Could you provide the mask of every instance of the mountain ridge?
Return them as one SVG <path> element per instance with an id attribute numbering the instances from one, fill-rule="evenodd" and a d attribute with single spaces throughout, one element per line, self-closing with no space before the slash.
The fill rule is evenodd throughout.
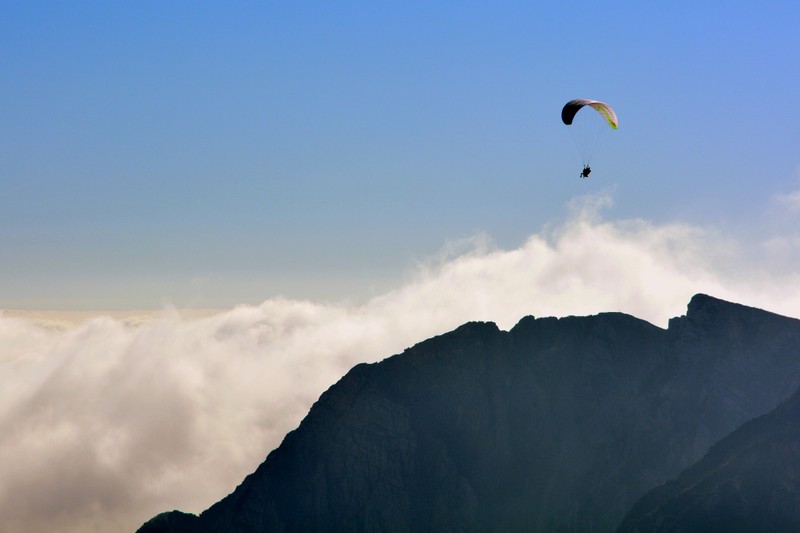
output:
<path id="1" fill-rule="evenodd" d="M 692 297 L 684 316 L 671 319 L 666 330 L 624 313 L 603 313 L 589 317 L 523 318 L 507 332 L 488 322 L 470 322 L 377 363 L 357 365 L 318 399 L 298 428 L 289 433 L 279 447 L 229 495 L 197 517 L 164 513 L 142 526 L 140 532 L 227 531 L 614 531 L 635 501 L 650 488 L 663 484 L 702 457 L 709 447 L 748 420 L 768 412 L 800 386 L 800 361 L 789 353 L 800 341 L 800 321 L 700 294 Z"/>

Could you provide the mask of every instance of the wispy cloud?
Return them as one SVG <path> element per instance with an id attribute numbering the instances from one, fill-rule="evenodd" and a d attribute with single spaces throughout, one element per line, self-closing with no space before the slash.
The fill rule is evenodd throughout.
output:
<path id="1" fill-rule="evenodd" d="M 0 503 L 0 530 L 12 532 L 131 531 L 155 513 L 174 508 L 198 512 L 231 491 L 302 418 L 319 395 L 357 362 L 379 360 L 469 320 L 491 320 L 508 329 L 524 315 L 558 316 L 622 310 L 665 327 L 668 318 L 682 314 L 692 293 L 703 292 L 796 316 L 800 315 L 800 280 L 795 276 L 757 276 L 740 268 L 743 259 L 735 244 L 712 231 L 678 223 L 657 225 L 641 220 L 607 221 L 600 215 L 608 197 L 579 200 L 567 220 L 533 236 L 516 249 L 498 249 L 485 237 L 459 243 L 420 267 L 409 283 L 358 306 L 275 299 L 202 318 L 188 318 L 172 310 L 135 322 L 100 316 L 69 327 L 49 328 L 34 320 L 0 315 Z"/>
<path id="2" fill-rule="evenodd" d="M 800 214 L 800 188 L 790 191 L 776 194 L 773 198 L 774 202 L 780 211 L 781 211 L 785 214 L 795 215 Z M 795 171 L 795 179 L 800 182 L 800 166 Z"/>
<path id="3" fill-rule="evenodd" d="M 0 188 L 0 199 L 9 196 L 13 193 L 26 187 L 27 187 L 27 183 L 20 181 L 17 182 L 2 188 Z"/>
<path id="4" fill-rule="evenodd" d="M 800 213 L 800 190 L 796 190 L 788 193 L 778 195 L 776 198 L 777 203 L 781 206 L 787 210 L 792 213 Z"/>

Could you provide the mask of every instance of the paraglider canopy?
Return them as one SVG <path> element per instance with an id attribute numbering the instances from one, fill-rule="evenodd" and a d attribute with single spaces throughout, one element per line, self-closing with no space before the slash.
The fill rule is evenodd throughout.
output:
<path id="1" fill-rule="evenodd" d="M 582 99 L 575 99 L 566 103 L 561 114 L 562 122 L 567 125 L 571 136 L 582 158 L 584 169 L 588 169 L 595 151 L 606 131 L 610 128 L 614 130 L 618 129 L 618 118 L 613 108 L 606 103 L 594 100 Z M 578 112 L 585 108 L 590 108 L 595 111 Z M 588 172 L 581 172 L 581 177 L 588 177 Z"/>
<path id="2" fill-rule="evenodd" d="M 598 101 L 582 99 L 574 99 L 567 103 L 562 110 L 562 120 L 565 125 L 572 125 L 575 116 L 581 108 L 588 105 L 594 109 L 603 116 L 610 126 L 614 129 L 618 129 L 618 120 L 615 111 L 608 104 Z"/>

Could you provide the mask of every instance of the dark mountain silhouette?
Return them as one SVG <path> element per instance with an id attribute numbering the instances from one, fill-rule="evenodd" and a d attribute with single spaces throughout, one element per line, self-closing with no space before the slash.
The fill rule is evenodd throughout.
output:
<path id="1" fill-rule="evenodd" d="M 378 363 L 357 365 L 319 398 L 298 428 L 231 494 L 197 517 L 176 512 L 161 514 L 143 526 L 140 532 L 199 532 L 544 531 L 614 531 L 632 505 L 647 491 L 673 478 L 704 455 L 709 447 L 749 420 L 771 411 L 800 386 L 800 321 L 698 294 L 691 300 L 686 316 L 670 320 L 667 331 L 625 314 L 608 313 L 587 317 L 523 319 L 507 333 L 490 323 L 470 323 Z"/>
<path id="2" fill-rule="evenodd" d="M 729 532 L 800 532 L 800 393 L 796 393 L 786 402 L 770 413 L 747 423 L 714 446 L 702 460 L 683 472 L 677 480 L 668 483 L 646 494 L 629 513 L 618 532 L 648 532 L 671 531 L 694 532 L 722 531 Z"/>

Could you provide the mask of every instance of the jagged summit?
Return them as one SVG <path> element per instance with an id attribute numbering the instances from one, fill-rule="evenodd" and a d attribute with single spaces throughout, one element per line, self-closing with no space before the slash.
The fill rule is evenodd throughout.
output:
<path id="1" fill-rule="evenodd" d="M 687 312 L 685 316 L 674 318 L 669 321 L 670 327 L 681 322 L 688 322 L 700 325 L 708 323 L 717 325 L 724 324 L 729 325 L 739 317 L 751 321 L 758 318 L 776 320 L 794 321 L 795 319 L 784 316 L 757 308 L 737 303 L 733 303 L 704 294 L 696 294 L 691 299 L 687 307 Z"/>
<path id="2" fill-rule="evenodd" d="M 774 408 L 800 386 L 800 321 L 697 294 L 690 303 L 685 317 L 672 320 L 667 330 L 621 312 L 584 317 L 544 318 L 525 317 L 508 332 L 489 322 L 473 322 L 423 342 L 378 363 L 357 365 L 319 398 L 298 428 L 231 494 L 197 517 L 160 515 L 146 525 L 148 532 L 213 531 L 613 531 L 636 500 L 646 491 L 678 475 L 681 470 L 701 458 L 710 446 L 745 422 Z"/>
<path id="3" fill-rule="evenodd" d="M 766 314 L 775 317 L 780 317 L 781 315 L 754 307 L 728 301 L 721 299 L 702 293 L 698 293 L 691 298 L 687 308 L 687 316 L 707 314 L 717 314 L 729 312 L 746 312 L 760 314 Z"/>

